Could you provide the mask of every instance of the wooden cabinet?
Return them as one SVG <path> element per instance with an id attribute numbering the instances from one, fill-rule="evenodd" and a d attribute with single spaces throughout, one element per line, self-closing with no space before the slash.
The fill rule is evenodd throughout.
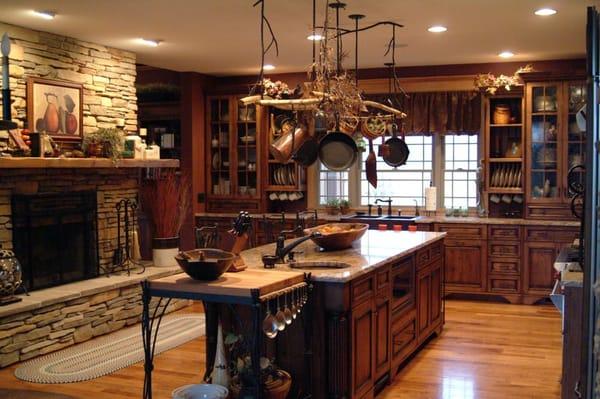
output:
<path id="1" fill-rule="evenodd" d="M 486 256 L 487 250 L 485 241 L 474 239 L 454 239 L 450 238 L 445 240 L 445 247 L 444 254 L 446 262 L 445 273 L 445 277 L 446 287 L 448 292 L 457 292 L 474 291 L 483 292 L 486 288 Z"/>
<path id="2" fill-rule="evenodd" d="M 523 288 L 524 294 L 528 295 L 547 296 L 551 291 L 554 285 L 556 272 L 553 266 L 554 262 L 560 251 L 563 247 L 570 245 L 579 233 L 578 229 L 549 227 L 544 228 L 538 227 L 525 227 L 525 234 L 524 253 Z"/>
<path id="3" fill-rule="evenodd" d="M 576 115 L 585 105 L 585 82 L 575 81 L 537 81 L 526 83 L 526 183 L 527 216 L 541 219 L 572 218 L 569 206 L 571 195 L 568 190 L 567 177 L 569 169 L 573 166 L 584 163 L 585 149 L 585 133 L 577 123 Z M 575 179 L 583 183 L 583 174 L 576 173 Z"/>
<path id="4" fill-rule="evenodd" d="M 262 128 L 263 123 L 262 108 L 258 106 L 242 106 L 238 104 L 238 96 L 212 96 L 207 98 L 206 153 L 207 211 L 231 211 L 236 212 L 241 209 L 249 211 L 260 211 L 262 197 L 260 179 L 261 164 L 259 156 L 261 147 L 258 130 Z"/>
<path id="5" fill-rule="evenodd" d="M 423 342 L 435 330 L 441 325 L 443 318 L 442 299 L 443 281 L 442 283 L 443 260 L 437 260 L 417 272 L 417 329 L 419 342 Z"/>
<path id="6" fill-rule="evenodd" d="M 367 300 L 352 309 L 351 323 L 352 333 L 352 357 L 351 361 L 352 377 L 352 385 L 353 397 L 360 397 L 371 390 L 375 381 L 375 359 L 374 352 L 376 341 L 376 319 L 373 300 Z"/>
<path id="7" fill-rule="evenodd" d="M 391 354 L 390 345 L 390 329 L 391 311 L 390 300 L 389 298 L 377 297 L 375 303 L 375 347 L 374 351 L 375 361 L 375 367 L 376 379 L 378 379 L 385 374 L 389 372 L 390 368 L 390 358 Z"/>

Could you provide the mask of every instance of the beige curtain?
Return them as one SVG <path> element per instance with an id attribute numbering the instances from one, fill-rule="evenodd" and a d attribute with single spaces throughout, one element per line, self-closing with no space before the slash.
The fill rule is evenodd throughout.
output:
<path id="1" fill-rule="evenodd" d="M 441 134 L 476 134 L 480 132 L 481 114 L 481 96 L 479 92 L 461 91 L 451 92 L 422 92 L 410 93 L 406 96 L 398 94 L 392 98 L 387 94 L 369 95 L 368 98 L 388 105 L 391 100 L 395 107 L 409 115 L 403 121 L 406 135 L 415 134 L 424 135 Z"/>

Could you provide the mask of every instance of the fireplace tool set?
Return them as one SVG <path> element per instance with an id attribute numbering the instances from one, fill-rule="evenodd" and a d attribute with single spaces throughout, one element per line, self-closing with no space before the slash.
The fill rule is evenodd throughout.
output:
<path id="1" fill-rule="evenodd" d="M 112 265 L 106 274 L 108 276 L 119 268 L 126 271 L 129 277 L 131 273 L 132 266 L 141 268 L 140 274 L 144 273 L 145 269 L 144 265 L 136 260 L 132 253 L 137 244 L 136 221 L 136 214 L 138 205 L 135 200 L 125 199 L 121 199 L 115 206 L 117 213 L 117 247 L 114 251 Z"/>

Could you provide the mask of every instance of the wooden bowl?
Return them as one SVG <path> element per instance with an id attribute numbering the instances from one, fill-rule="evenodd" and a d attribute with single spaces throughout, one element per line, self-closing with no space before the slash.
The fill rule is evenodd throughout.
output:
<path id="1" fill-rule="evenodd" d="M 312 240 L 315 244 L 327 251 L 341 250 L 352 247 L 353 243 L 360 239 L 368 229 L 369 225 L 362 223 L 330 223 L 303 230 L 305 234 L 308 235 L 314 232 L 321 232 L 321 237 L 313 237 Z M 328 232 L 329 229 L 341 230 L 334 232 Z"/>
<path id="2" fill-rule="evenodd" d="M 192 279 L 199 280 L 209 281 L 218 279 L 221 275 L 227 271 L 235 259 L 236 255 L 232 253 L 218 249 L 197 249 L 189 251 L 181 252 L 174 257 L 184 272 L 189 275 Z"/>

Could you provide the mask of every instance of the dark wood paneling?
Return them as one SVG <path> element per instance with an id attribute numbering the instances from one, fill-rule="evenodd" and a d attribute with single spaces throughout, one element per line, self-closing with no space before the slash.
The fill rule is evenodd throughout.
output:
<path id="1" fill-rule="evenodd" d="M 417 286 L 416 290 L 417 304 L 417 321 L 419 341 L 422 341 L 429 328 L 430 324 L 431 300 L 431 270 L 428 268 L 420 270 L 417 274 Z"/>
<path id="2" fill-rule="evenodd" d="M 445 224 L 435 224 L 435 231 L 446 232 L 448 238 L 464 238 L 487 239 L 487 230 L 486 225 L 476 224 L 458 224 L 449 223 Z"/>
<path id="3" fill-rule="evenodd" d="M 490 276 L 489 283 L 489 288 L 490 292 L 495 292 L 504 293 L 506 292 L 511 293 L 519 293 L 519 279 L 514 277 L 498 276 L 494 275 Z"/>

